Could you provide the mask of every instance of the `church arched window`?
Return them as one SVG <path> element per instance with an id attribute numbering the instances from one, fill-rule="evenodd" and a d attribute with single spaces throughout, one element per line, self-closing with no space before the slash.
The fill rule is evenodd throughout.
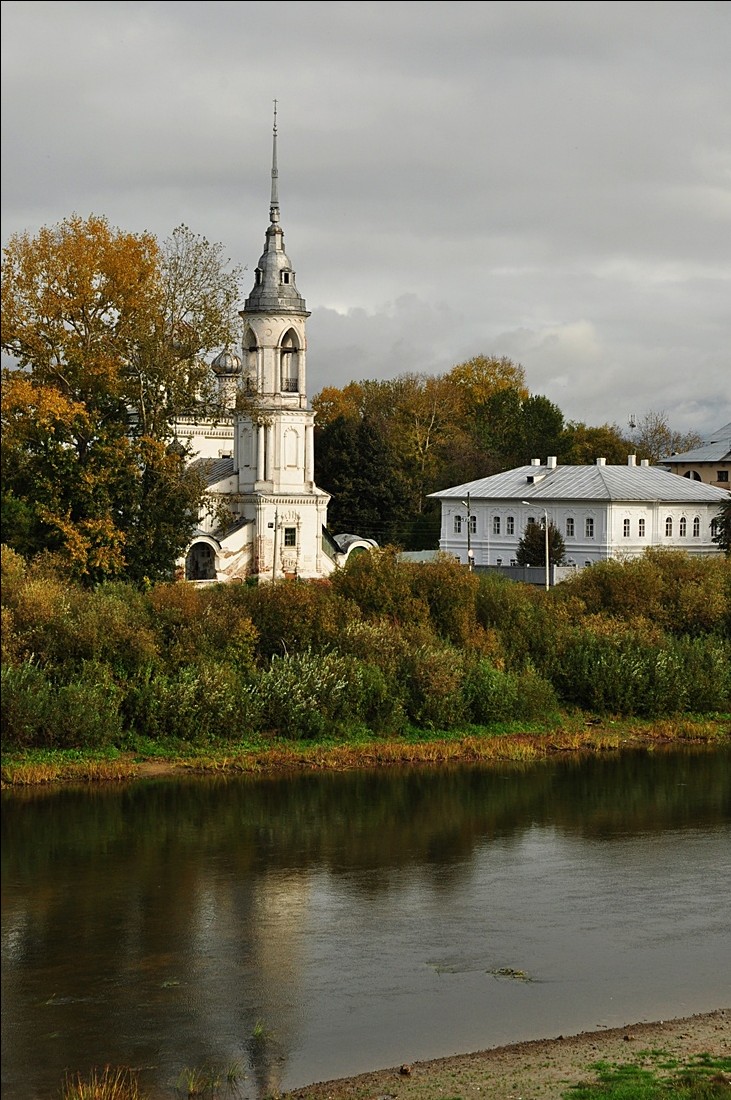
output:
<path id="1" fill-rule="evenodd" d="M 244 333 L 242 346 L 243 350 L 243 361 L 244 365 L 243 378 L 243 385 L 244 389 L 247 393 L 251 393 L 255 392 L 257 388 L 258 370 L 258 349 L 256 337 L 252 329 L 248 325 Z"/>
<path id="2" fill-rule="evenodd" d="M 299 389 L 299 342 L 296 332 L 291 329 L 285 335 L 280 346 L 281 386 L 282 392 L 298 393 Z"/>

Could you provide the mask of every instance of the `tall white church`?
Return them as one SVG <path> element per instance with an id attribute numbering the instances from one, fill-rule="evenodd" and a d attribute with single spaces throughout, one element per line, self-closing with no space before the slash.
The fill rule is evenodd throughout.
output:
<path id="1" fill-rule="evenodd" d="M 217 378 L 220 415 L 213 419 L 183 418 L 177 425 L 177 437 L 191 450 L 206 479 L 209 496 L 214 506 L 202 519 L 179 569 L 188 580 L 229 582 L 251 577 L 268 581 L 286 578 L 325 578 L 354 551 L 371 549 L 376 543 L 350 535 L 332 536 L 327 529 L 328 493 L 318 488 L 314 480 L 314 413 L 308 402 L 306 383 L 306 319 L 310 316 L 295 284 L 295 273 L 284 248 L 278 195 L 277 126 L 274 116 L 270 219 L 263 252 L 256 267 L 254 285 L 240 313 L 244 326 L 241 356 L 225 349 L 211 364 Z"/>

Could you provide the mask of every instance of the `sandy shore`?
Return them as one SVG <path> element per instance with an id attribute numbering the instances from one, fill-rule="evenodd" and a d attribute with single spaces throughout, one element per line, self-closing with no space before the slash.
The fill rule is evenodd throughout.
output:
<path id="1" fill-rule="evenodd" d="M 598 1061 L 620 1064 L 635 1062 L 657 1070 L 667 1055 L 682 1059 L 705 1053 L 731 1059 L 731 1007 L 685 1018 L 651 1023 L 642 1023 L 610 1030 L 601 1029 L 573 1036 L 531 1041 L 480 1052 L 399 1066 L 340 1080 L 318 1083 L 293 1090 L 282 1095 L 295 1100 L 453 1100 L 476 1098 L 495 1100 L 561 1100 L 571 1085 L 595 1079 L 591 1066 Z"/>

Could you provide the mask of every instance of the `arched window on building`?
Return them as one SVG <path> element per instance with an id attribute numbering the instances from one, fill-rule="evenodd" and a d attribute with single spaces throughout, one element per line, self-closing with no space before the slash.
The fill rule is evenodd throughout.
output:
<path id="1" fill-rule="evenodd" d="M 458 515 L 454 517 L 454 533 L 459 534 L 462 532 L 462 517 Z"/>
<path id="2" fill-rule="evenodd" d="M 697 538 L 700 537 L 700 517 L 696 516 L 693 521 L 693 537 Z"/>
<path id="3" fill-rule="evenodd" d="M 673 522 L 672 517 L 667 516 L 665 523 L 665 536 L 669 538 L 673 536 Z"/>
<path id="4" fill-rule="evenodd" d="M 282 392 L 298 393 L 299 389 L 299 343 L 296 332 L 291 329 L 285 334 L 280 347 L 281 387 Z"/>
<path id="5" fill-rule="evenodd" d="M 685 517 L 681 517 L 679 524 L 679 535 L 681 538 L 686 537 L 687 533 L 687 521 Z"/>

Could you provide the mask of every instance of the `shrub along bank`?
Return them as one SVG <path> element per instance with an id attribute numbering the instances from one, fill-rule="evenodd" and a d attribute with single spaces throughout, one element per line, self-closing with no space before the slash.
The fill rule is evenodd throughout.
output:
<path id="1" fill-rule="evenodd" d="M 41 562 L 29 565 L 7 547 L 2 554 L 2 725 L 5 750 L 134 748 L 142 742 L 177 741 L 194 746 L 233 745 L 266 734 L 293 740 L 397 738 L 411 731 L 455 731 L 506 723 L 553 722 L 564 709 L 651 719 L 677 715 L 727 713 L 731 708 L 731 563 L 727 558 L 691 558 L 681 553 L 653 551 L 638 560 L 597 565 L 550 591 L 470 573 L 447 556 L 427 564 L 403 563 L 392 548 L 361 555 L 327 581 L 197 587 L 184 583 L 158 585 L 145 591 L 115 581 L 90 590 L 70 583 Z"/>

